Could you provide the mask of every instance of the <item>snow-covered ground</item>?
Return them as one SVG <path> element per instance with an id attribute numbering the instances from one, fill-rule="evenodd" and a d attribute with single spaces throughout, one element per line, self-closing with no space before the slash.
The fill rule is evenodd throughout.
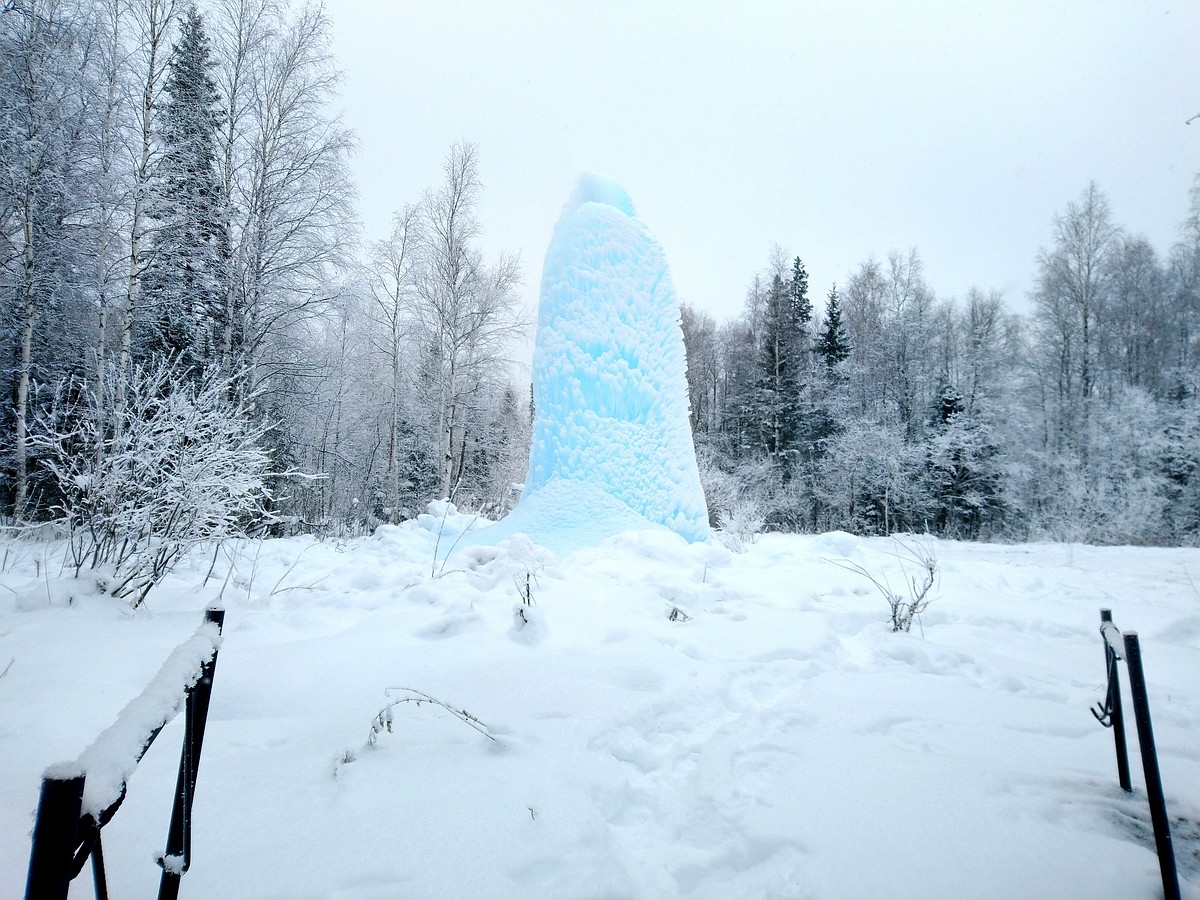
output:
<path id="1" fill-rule="evenodd" d="M 181 883 L 184 897 L 505 898 L 637 897 L 1150 898 L 1162 895 L 1132 722 L 1128 724 L 1136 793 L 1127 798 L 1116 784 L 1112 737 L 1087 711 L 1105 693 L 1098 607 L 1111 606 L 1117 626 L 1140 633 L 1184 896 L 1200 897 L 1200 555 L 1194 550 L 929 542 L 940 561 L 940 584 L 919 630 L 890 633 L 885 603 L 868 580 L 830 561 L 847 559 L 899 587 L 904 581 L 894 541 L 846 536 L 764 536 L 741 554 L 659 532 L 627 533 L 558 561 L 521 539 L 448 551 L 468 518 L 431 516 L 354 541 L 277 540 L 241 546 L 234 557 L 196 555 L 133 612 L 66 577 L 46 544 L 0 545 L 0 671 L 0 759 L 0 896 L 22 896 L 40 775 L 49 764 L 77 758 L 200 625 L 203 608 L 219 598 L 228 611 L 196 797 L 192 867 Z M 113 896 L 149 896 L 156 888 L 182 734 L 178 718 L 163 732 L 130 781 L 128 798 L 103 837 Z M 373 747 L 366 742 L 389 687 L 417 689 L 480 719 L 494 742 L 436 705 L 401 703 Z M 528 575 L 534 606 L 519 604 Z M 86 873 L 72 896 L 91 896 Z"/>

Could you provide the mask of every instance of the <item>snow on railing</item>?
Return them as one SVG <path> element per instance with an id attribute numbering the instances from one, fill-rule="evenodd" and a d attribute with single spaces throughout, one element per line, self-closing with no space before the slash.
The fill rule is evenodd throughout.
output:
<path id="1" fill-rule="evenodd" d="M 220 646 L 225 610 L 209 609 L 199 630 L 171 653 L 151 683 L 118 714 L 117 718 L 75 761 L 51 766 L 45 771 L 31 849 L 26 898 L 66 898 L 70 883 L 91 857 L 97 898 L 107 897 L 100 832 L 124 801 L 128 780 L 163 727 L 185 709 L 185 734 L 166 850 L 158 860 L 163 869 L 159 898 L 176 898 L 180 879 L 190 864 L 191 809 L 217 654 Z"/>
<path id="2" fill-rule="evenodd" d="M 87 775 L 82 802 L 82 812 L 97 818 L 124 795 L 126 784 L 146 750 L 162 728 L 182 710 L 189 692 L 199 679 L 205 666 L 214 658 L 221 643 L 221 630 L 214 622 L 206 622 L 195 634 L 172 652 L 150 684 L 118 714 L 116 721 L 83 752 L 75 764 L 78 773 Z"/>

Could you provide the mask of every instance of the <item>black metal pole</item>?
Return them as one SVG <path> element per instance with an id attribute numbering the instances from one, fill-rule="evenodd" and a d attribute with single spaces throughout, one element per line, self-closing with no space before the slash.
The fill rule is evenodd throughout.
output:
<path id="1" fill-rule="evenodd" d="M 1127 792 L 1132 792 L 1132 788 L 1123 715 L 1123 710 L 1117 662 L 1119 658 L 1115 649 L 1105 633 L 1105 626 L 1110 624 L 1114 629 L 1111 610 L 1102 608 L 1100 612 L 1101 618 L 1101 633 L 1104 638 L 1106 665 L 1108 675 L 1109 711 L 1110 724 L 1114 734 L 1114 742 L 1120 787 Z"/>
<path id="2" fill-rule="evenodd" d="M 91 852 L 94 889 L 96 900 L 108 900 L 108 895 L 102 847 L 102 838 L 101 831 L 97 829 L 95 842 Z"/>
<path id="3" fill-rule="evenodd" d="M 81 775 L 65 778 L 43 777 L 33 836 L 25 896 L 27 900 L 63 900 L 67 898 L 72 877 L 72 861 L 76 850 L 85 776 Z"/>
<path id="4" fill-rule="evenodd" d="M 191 813 L 201 751 L 210 701 L 212 684 L 217 655 L 215 651 L 212 658 L 204 665 L 200 678 L 188 693 L 185 706 L 185 732 L 172 814 L 163 861 L 163 873 L 160 881 L 159 900 L 177 900 L 181 878 L 190 866 Z M 225 611 L 221 609 L 207 609 L 204 621 L 217 624 L 219 632 L 223 627 Z"/>
<path id="5" fill-rule="evenodd" d="M 1148 697 L 1140 652 L 1139 638 L 1136 632 L 1124 633 L 1125 656 L 1129 670 L 1130 686 L 1149 803 L 1164 892 L 1166 900 L 1180 900 L 1180 889 L 1175 864 L 1172 842 L 1150 717 Z"/>

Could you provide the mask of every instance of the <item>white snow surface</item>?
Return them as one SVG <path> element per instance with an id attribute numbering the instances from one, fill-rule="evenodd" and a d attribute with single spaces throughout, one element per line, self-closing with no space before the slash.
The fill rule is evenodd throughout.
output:
<path id="1" fill-rule="evenodd" d="M 563 558 L 519 535 L 492 546 L 462 546 L 473 521 L 443 503 L 415 521 L 356 540 L 284 539 L 222 550 L 211 579 L 212 549 L 189 558 L 135 613 L 61 572 L 62 545 L 10 543 L 0 548 L 0 672 L 0 755 L 0 897 L 22 896 L 40 777 L 49 762 L 76 758 L 150 682 L 174 648 L 192 638 L 208 604 L 228 608 L 195 800 L 192 864 L 181 886 L 185 896 L 235 898 L 768 898 L 1155 898 L 1161 891 L 1134 728 L 1128 725 L 1135 793 L 1128 797 L 1117 786 L 1112 737 L 1087 711 L 1104 697 L 1104 653 L 1097 609 L 1111 606 L 1117 627 L 1139 631 L 1184 897 L 1200 898 L 1200 600 L 1197 550 L 929 542 L 940 562 L 940 582 L 920 630 L 891 634 L 884 602 L 867 580 L 833 563 L 848 559 L 898 587 L 906 578 L 892 540 L 847 535 L 763 536 L 740 555 L 657 528 L 623 533 Z M 130 779 L 128 796 L 103 836 L 113 896 L 152 896 L 159 877 L 183 730 L 178 717 L 166 727 Z M 495 743 L 436 705 L 401 704 L 372 748 L 366 742 L 389 687 L 415 688 L 480 719 Z"/>
<path id="2" fill-rule="evenodd" d="M 630 516 L 611 504 L 594 505 L 595 491 L 581 491 L 572 504 L 591 516 L 590 538 L 577 528 L 568 535 L 541 520 L 544 511 L 560 509 L 568 491 L 580 484 L 597 488 L 649 523 L 664 526 L 693 542 L 708 537 L 707 508 L 698 473 L 690 428 L 685 354 L 678 305 L 662 246 L 637 215 L 627 193 L 612 181 L 596 175 L 583 175 L 555 230 L 543 265 L 533 369 L 535 411 L 529 471 L 515 520 L 490 537 L 522 531 L 561 553 L 630 528 Z M 556 492 L 553 502 L 535 499 L 553 483 L 568 489 Z"/>

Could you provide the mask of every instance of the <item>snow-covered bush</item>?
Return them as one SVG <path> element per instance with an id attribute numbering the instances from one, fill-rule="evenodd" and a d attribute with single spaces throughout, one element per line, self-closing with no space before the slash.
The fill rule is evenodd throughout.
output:
<path id="1" fill-rule="evenodd" d="M 1055 489 L 1037 507 L 1032 517 L 1032 536 L 1050 540 L 1104 544 L 1138 544 L 1170 539 L 1169 515 L 1172 501 L 1180 496 L 1177 475 L 1196 436 L 1171 428 L 1171 412 L 1138 387 L 1117 390 L 1109 403 L 1095 404 L 1089 422 L 1086 460 L 1070 452 L 1047 453 L 1039 466 Z M 1187 532 L 1175 525 L 1176 540 Z"/>
<path id="2" fill-rule="evenodd" d="M 38 421 L 34 439 L 61 493 L 60 510 L 70 536 L 71 560 L 77 571 L 86 567 L 96 570 L 110 595 L 128 599 L 135 607 L 190 549 L 200 543 L 245 535 L 247 528 L 263 519 L 269 495 L 265 485 L 270 459 L 261 445 L 264 426 L 251 424 L 251 399 L 234 400 L 236 379 L 212 372 L 196 380 L 165 362 L 132 373 L 124 409 L 114 414 L 103 409 L 93 391 L 82 391 L 81 408 L 65 409 L 60 405 Z"/>
<path id="3" fill-rule="evenodd" d="M 736 472 L 731 473 L 723 471 L 717 462 L 715 454 L 709 448 L 701 448 L 698 454 L 698 466 L 712 525 L 719 530 L 718 538 L 731 549 L 741 553 L 766 527 L 765 485 L 761 473 L 770 470 L 769 461 L 747 463 Z M 756 466 L 760 471 L 748 471 Z"/>
<path id="4" fill-rule="evenodd" d="M 710 518 L 710 525 L 719 527 L 718 518 L 720 511 L 729 509 L 737 499 L 739 484 L 736 477 L 722 468 L 719 453 L 705 442 L 697 442 L 696 451 L 699 475 L 705 496 Z"/>
<path id="5" fill-rule="evenodd" d="M 730 508 L 718 510 L 717 524 L 726 539 L 725 543 L 731 549 L 740 552 L 748 545 L 753 543 L 764 527 L 765 522 L 761 506 L 753 498 L 744 497 L 735 501 Z"/>

